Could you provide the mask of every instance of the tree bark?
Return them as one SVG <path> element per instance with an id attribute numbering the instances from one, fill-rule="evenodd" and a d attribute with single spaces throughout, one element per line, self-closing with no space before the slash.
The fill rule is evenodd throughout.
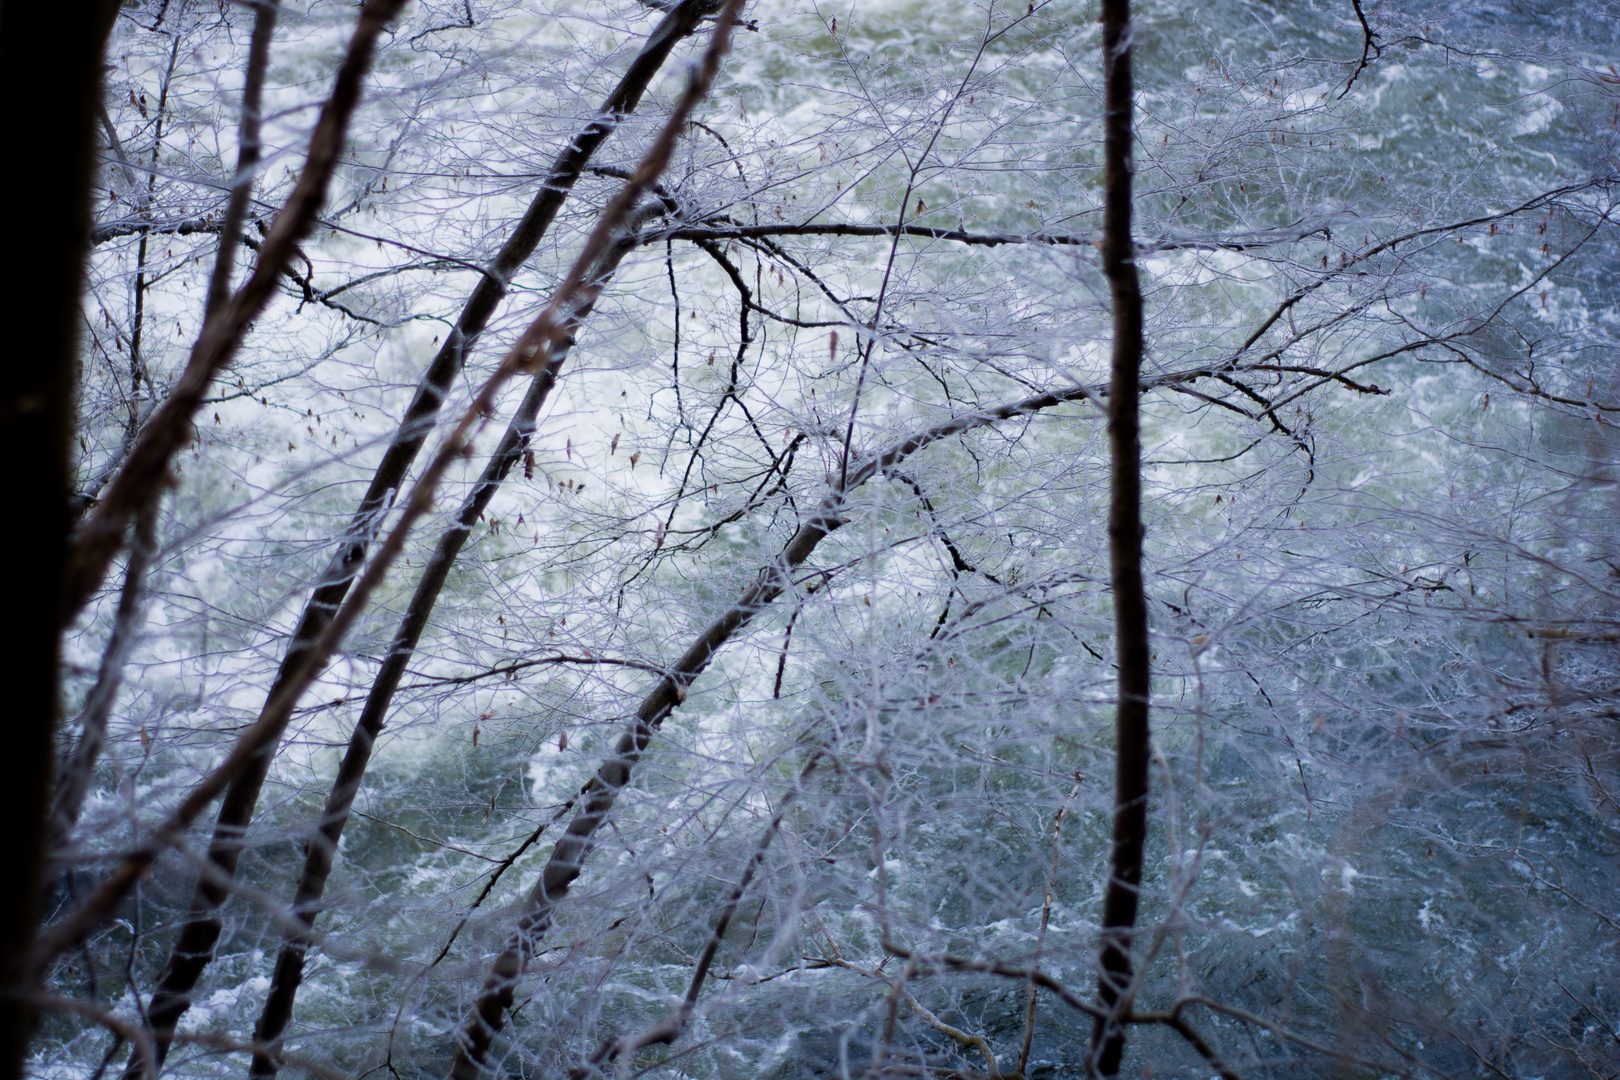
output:
<path id="1" fill-rule="evenodd" d="M 714 0 L 685 0 L 661 21 L 598 113 L 560 153 L 527 210 L 470 295 L 456 323 L 423 376 L 355 514 L 303 612 L 266 700 L 271 701 L 300 674 L 309 648 L 322 634 L 343 602 L 385 516 L 434 423 L 438 410 L 476 341 L 507 292 L 510 279 L 535 250 L 594 152 L 634 108 L 676 45 L 695 31 L 704 16 L 714 11 Z M 245 835 L 278 745 L 272 740 L 228 787 L 220 808 L 208 854 L 213 871 L 200 877 L 187 919 L 161 977 L 148 1014 L 154 1026 L 159 1064 L 166 1054 L 175 1024 L 190 1006 L 192 990 L 213 957 L 222 929 L 220 910 L 226 896 L 225 882 L 234 876 Z"/>
<path id="2" fill-rule="evenodd" d="M 7 694 L 6 753 L 0 757 L 0 777 L 13 809 L 0 836 L 0 866 L 6 867 L 6 886 L 0 890 L 0 1078 L 20 1077 L 33 1024 L 31 950 L 40 914 L 60 687 L 60 638 L 64 614 L 63 583 L 70 516 L 69 441 L 72 433 L 84 264 L 91 228 L 90 197 L 97 164 L 94 135 L 102 84 L 100 64 L 118 5 L 107 0 L 85 0 L 64 4 L 10 3 L 0 19 L 0 94 L 7 103 L 7 140 L 15 159 L 7 171 L 8 249 L 27 263 L 8 284 L 9 335 L 0 399 L 0 460 L 6 461 L 12 559 L 20 570 L 8 584 L 13 643 L 0 652 L 0 677 Z"/>
<path id="3" fill-rule="evenodd" d="M 1108 529 L 1117 657 L 1116 784 L 1110 873 L 1104 897 L 1099 995 L 1106 1014 L 1095 1022 L 1091 1054 L 1092 1074 L 1110 1078 L 1118 1074 L 1127 1030 L 1119 1018 L 1130 1009 L 1128 990 L 1132 980 L 1131 941 L 1137 915 L 1146 834 L 1150 752 L 1149 733 L 1150 653 L 1142 567 L 1143 541 L 1139 425 L 1140 372 L 1143 356 L 1143 306 L 1132 241 L 1133 120 L 1132 49 L 1129 0 L 1102 0 L 1105 89 L 1105 196 L 1102 265 L 1110 286 L 1114 330 L 1108 405 L 1108 431 L 1111 463 Z"/>

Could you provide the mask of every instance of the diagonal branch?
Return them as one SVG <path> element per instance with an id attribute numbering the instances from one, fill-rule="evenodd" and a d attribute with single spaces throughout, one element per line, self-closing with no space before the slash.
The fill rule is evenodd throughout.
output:
<path id="1" fill-rule="evenodd" d="M 135 530 L 113 627 L 99 665 L 96 681 L 79 716 L 81 732 L 63 768 L 51 822 L 47 851 L 58 855 L 76 826 L 105 741 L 108 723 L 123 677 L 123 671 L 138 631 L 144 590 L 151 561 L 156 552 L 157 507 L 146 507 L 136 516 Z"/>
<path id="2" fill-rule="evenodd" d="M 208 318 L 171 393 L 147 423 L 125 463 L 91 516 L 83 524 L 68 551 L 62 622 L 70 621 L 99 587 L 133 516 L 156 498 L 167 481 L 172 457 L 190 440 L 192 418 L 213 379 L 233 360 L 250 326 L 270 300 L 282 267 L 312 230 L 327 193 L 379 36 L 404 5 L 406 0 L 368 0 L 361 9 L 351 41 L 310 140 L 305 167 L 279 215 L 248 281 Z"/>
<path id="3" fill-rule="evenodd" d="M 400 553 L 415 524 L 431 510 L 436 489 L 453 464 L 462 457 L 481 421 L 493 408 L 504 387 L 521 372 L 543 372 L 554 356 L 565 352 L 569 314 L 594 300 L 600 287 L 589 279 L 590 270 L 617 239 L 632 207 L 667 166 L 687 116 L 711 85 L 732 20 L 728 15 L 716 35 L 722 47 L 711 44 L 701 71 L 691 79 L 678 105 L 631 180 L 608 205 L 561 286 L 547 306 L 520 337 L 459 418 L 404 503 L 399 517 L 343 604 L 292 674 L 268 702 L 259 719 L 243 731 L 227 757 L 189 792 L 140 846 L 126 856 L 116 870 L 38 940 L 30 959 L 36 973 L 107 918 L 165 850 L 184 843 L 188 826 L 254 758 L 264 754 L 278 741 L 299 700 L 346 635 Z M 742 0 L 729 0 L 733 13 Z"/>
<path id="4" fill-rule="evenodd" d="M 604 214 L 558 298 L 522 338 L 502 369 L 516 362 L 526 364 L 543 348 L 549 352 L 561 344 L 562 329 L 553 317 L 561 300 L 581 291 L 582 278 L 600 250 L 605 247 L 632 204 L 665 170 L 693 109 L 707 95 L 730 44 L 730 34 L 746 0 L 727 0 L 701 64 L 692 74 L 679 101 L 633 177 Z M 503 1025 L 517 974 L 527 953 L 528 934 L 520 928 L 516 943 L 504 951 L 459 1036 L 450 1074 L 458 1079 L 478 1077 L 493 1038 Z M 564 850 L 580 851 L 606 812 L 593 810 L 607 791 L 607 805 L 630 773 L 626 767 L 619 782 L 603 787 L 593 778 L 582 794 L 585 809 L 553 851 L 552 864 Z M 434 465 L 449 465 L 448 452 L 457 449 L 459 434 Z M 676 685 L 667 675 L 661 682 L 673 700 Z M 586 831 L 578 830 L 582 819 L 592 822 Z M 492 396 L 493 378 L 481 398 Z M 579 874 L 577 861 L 568 882 Z M 463 427 L 468 426 L 472 413 L 463 418 Z"/>
<path id="5" fill-rule="evenodd" d="M 206 311 L 210 316 L 227 302 L 237 245 L 241 237 L 252 189 L 254 175 L 261 157 L 262 147 L 261 135 L 263 86 L 269 59 L 270 42 L 278 12 L 279 0 L 259 0 L 255 5 L 255 19 L 251 35 L 240 119 L 238 160 L 230 191 L 230 198 L 220 232 L 219 247 L 207 292 Z"/>
<path id="6" fill-rule="evenodd" d="M 1073 387 L 986 410 L 958 415 L 894 443 L 884 451 L 851 463 L 842 480 L 835 480 L 813 514 L 788 541 L 772 564 L 760 569 L 753 584 L 696 639 L 644 697 L 615 748 L 581 791 L 581 805 L 523 903 L 517 928 L 496 960 L 459 1038 L 452 1080 L 476 1080 L 495 1036 L 501 1030 L 526 961 L 550 927 L 556 907 L 565 898 L 594 848 L 595 837 L 662 723 L 685 701 L 690 687 L 723 646 L 792 585 L 792 571 L 804 563 L 824 539 L 843 524 L 847 497 L 876 475 L 890 475 L 902 462 L 935 442 L 1013 418 L 1021 418 L 1066 402 L 1098 397 L 1097 388 Z"/>
<path id="7" fill-rule="evenodd" d="M 295 894 L 293 917 L 306 930 L 312 927 L 334 862 L 338 844 L 397 689 L 454 564 L 476 524 L 529 443 L 539 410 L 547 399 L 569 349 L 566 343 L 550 364 L 533 381 L 480 478 L 437 545 L 420 578 L 383 665 L 374 680 L 329 793 L 318 826 L 306 844 L 306 860 Z M 290 1019 L 311 941 L 308 934 L 289 930 L 284 936 L 265 1003 L 255 1029 L 255 1042 L 268 1048 L 276 1047 Z M 618 242 L 602 255 L 589 280 L 599 289 L 639 238 L 640 219 L 649 216 L 645 211 L 630 223 Z M 277 1061 L 270 1049 L 254 1053 L 249 1076 L 267 1078 L 276 1075 Z M 585 301 L 567 319 L 565 342 L 570 343 L 593 305 Z"/>
<path id="8" fill-rule="evenodd" d="M 95 682 L 80 719 L 82 733 L 64 770 L 51 825 L 50 849 L 61 847 L 76 823 L 105 739 L 108 720 L 122 680 L 122 672 L 135 636 L 145 578 L 156 547 L 157 508 L 155 501 L 137 510 L 134 521 L 134 535 L 113 627 Z M 228 285 L 251 187 L 253 170 L 259 159 L 262 90 L 278 0 L 262 0 L 258 5 L 251 39 L 239 139 L 240 149 L 236 176 L 204 310 L 210 315 L 228 300 Z M 103 104 L 100 117 L 110 143 L 132 187 L 136 180 Z"/>
<path id="9" fill-rule="evenodd" d="M 481 277 L 444 344 L 425 371 L 357 509 L 299 619 L 260 716 L 263 724 L 280 696 L 299 680 L 311 677 L 309 656 L 345 600 L 379 527 L 400 489 L 472 347 L 506 294 L 511 277 L 534 252 L 594 152 L 635 106 L 678 42 L 693 33 L 714 0 L 686 0 L 661 21 L 595 117 L 561 151 L 518 225 Z M 150 1013 L 159 1033 L 159 1060 L 168 1047 L 165 1035 L 189 1008 L 193 988 L 210 962 L 224 925 L 219 914 L 227 892 L 203 874 L 194 891 L 190 912 L 161 975 Z M 279 739 L 279 730 L 228 781 L 207 856 L 214 870 L 227 881 L 234 874 L 246 828 L 251 821 Z"/>

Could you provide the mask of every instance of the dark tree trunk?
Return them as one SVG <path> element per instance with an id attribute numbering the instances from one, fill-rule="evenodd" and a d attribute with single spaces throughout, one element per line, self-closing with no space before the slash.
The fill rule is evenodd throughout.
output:
<path id="1" fill-rule="evenodd" d="M 5 462 L 13 565 L 20 568 L 7 587 L 13 643 L 1 651 L 8 720 L 0 776 L 12 808 L 0 837 L 0 866 L 5 867 L 5 887 L 0 890 L 0 1079 L 20 1076 L 33 1021 L 31 948 L 38 928 L 59 699 L 60 637 L 64 618 L 63 575 L 70 516 L 69 442 L 72 429 L 84 260 L 89 247 L 91 186 L 96 168 L 94 133 L 102 85 L 100 63 L 118 5 L 108 0 L 83 0 L 59 4 L 9 3 L 0 14 L 0 92 L 7 103 L 7 243 L 15 265 L 7 285 L 8 333 L 4 377 L 0 382 L 0 461 Z"/>
<path id="2" fill-rule="evenodd" d="M 1143 540 L 1139 430 L 1140 371 L 1143 357 L 1143 307 L 1132 241 L 1133 99 L 1129 0 L 1104 0 L 1102 10 L 1105 87 L 1105 196 L 1102 265 L 1110 285 L 1114 329 L 1108 409 L 1111 466 L 1109 521 L 1111 583 L 1115 609 L 1118 701 L 1116 715 L 1116 786 L 1110 873 L 1104 900 L 1099 995 L 1108 1015 L 1095 1023 L 1091 1067 L 1096 1076 L 1117 1076 L 1125 1042 L 1123 1016 L 1131 1007 L 1125 993 L 1132 979 L 1131 942 L 1137 915 L 1147 820 L 1150 752 L 1149 737 L 1150 652 L 1142 566 Z"/>

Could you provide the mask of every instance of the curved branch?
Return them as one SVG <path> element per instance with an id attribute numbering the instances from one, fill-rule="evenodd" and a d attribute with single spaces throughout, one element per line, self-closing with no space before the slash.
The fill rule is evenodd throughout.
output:
<path id="1" fill-rule="evenodd" d="M 1371 60 L 1382 56 L 1383 46 L 1378 43 L 1379 35 L 1371 29 L 1362 8 L 1361 0 L 1351 0 L 1353 8 L 1364 34 L 1363 48 L 1359 63 L 1344 87 L 1334 100 L 1342 100 L 1350 91 L 1359 75 L 1369 66 Z"/>
<path id="2" fill-rule="evenodd" d="M 890 475 L 903 461 L 935 442 L 1008 419 L 1024 417 L 1062 403 L 1098 396 L 1095 388 L 1073 387 L 1061 392 L 1043 394 L 991 409 L 959 415 L 894 443 L 884 451 L 851 464 L 841 479 L 833 483 L 810 518 L 798 529 L 771 564 L 759 570 L 752 585 L 698 637 L 643 698 L 624 734 L 582 790 L 581 806 L 522 904 L 517 927 L 494 964 L 459 1035 L 452 1080 L 477 1080 L 486 1054 L 503 1025 L 526 961 L 550 927 L 557 905 L 564 900 L 595 846 L 595 837 L 662 724 L 686 698 L 689 688 L 707 668 L 719 650 L 792 586 L 792 571 L 802 565 L 825 538 L 842 525 L 848 495 L 877 475 Z"/>

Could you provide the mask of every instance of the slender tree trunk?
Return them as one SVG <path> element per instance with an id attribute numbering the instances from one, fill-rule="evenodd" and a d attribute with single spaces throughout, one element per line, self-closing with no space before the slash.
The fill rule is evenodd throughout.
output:
<path id="1" fill-rule="evenodd" d="M 1126 993 L 1132 978 L 1131 941 L 1137 915 L 1147 820 L 1150 751 L 1149 736 L 1150 655 L 1142 565 L 1143 539 L 1139 429 L 1140 372 L 1143 355 L 1143 308 L 1132 240 L 1133 98 L 1129 0 L 1102 0 L 1105 89 L 1105 201 L 1101 261 L 1111 289 L 1114 328 L 1108 412 L 1111 466 L 1108 528 L 1117 653 L 1116 785 L 1110 874 L 1104 898 L 1099 995 L 1108 1015 L 1096 1021 L 1090 1062 L 1094 1075 L 1117 1076 L 1125 1042 L 1125 1026 L 1119 1018 L 1131 1008 Z"/>
<path id="2" fill-rule="evenodd" d="M 380 670 L 367 697 L 327 799 L 317 829 L 306 844 L 306 862 L 297 887 L 292 914 L 306 930 L 312 928 L 343 830 L 370 760 L 376 738 L 382 731 L 394 694 L 452 568 L 473 529 L 530 441 L 538 414 L 554 385 L 570 349 L 566 343 L 532 382 L 507 429 L 476 484 L 427 563 Z M 278 955 L 267 998 L 256 1026 L 254 1042 L 267 1048 L 275 1045 L 290 1020 L 310 941 L 308 935 L 287 931 Z M 619 242 L 607 251 L 590 278 L 599 286 L 606 282 L 626 253 L 636 245 L 645 215 L 634 215 Z M 252 1058 L 250 1077 L 273 1077 L 279 1066 L 270 1052 L 259 1051 Z M 587 300 L 569 321 L 568 343 L 591 311 L 597 292 L 590 291 Z"/>
<path id="3" fill-rule="evenodd" d="M 266 699 L 270 703 L 301 671 L 306 652 L 326 629 L 345 597 L 381 523 L 432 427 L 439 409 L 465 359 L 507 291 L 511 277 L 533 253 L 595 151 L 635 106 L 676 45 L 695 31 L 704 15 L 714 12 L 714 0 L 685 0 L 661 21 L 599 112 L 556 158 L 545 181 L 512 234 L 483 275 L 444 344 L 426 370 L 350 524 L 303 613 Z M 277 747 L 273 742 L 256 755 L 225 792 L 209 849 L 211 872 L 199 878 L 187 920 L 173 948 L 148 1012 L 156 1036 L 155 1053 L 161 1065 L 177 1022 L 190 1006 L 192 990 L 212 959 L 223 927 L 219 912 L 237 866 L 244 838 Z M 128 1076 L 141 1066 L 132 1057 Z"/>
<path id="4" fill-rule="evenodd" d="M 69 444 L 72 430 L 84 259 L 89 246 L 91 187 L 97 164 L 93 135 L 102 85 L 100 64 L 118 5 L 107 0 L 54 4 L 9 3 L 0 17 L 0 94 L 7 103 L 8 249 L 27 261 L 8 280 L 8 341 L 0 390 L 0 461 L 6 462 L 11 558 L 21 571 L 11 576 L 7 598 L 12 627 L 0 666 L 8 717 L 0 774 L 12 810 L 0 835 L 0 865 L 5 868 L 5 887 L 0 889 L 0 1080 L 21 1075 L 33 1023 L 31 953 L 39 918 L 60 689 L 59 670 L 70 487 Z"/>
<path id="5" fill-rule="evenodd" d="M 159 506 L 157 500 L 137 510 L 114 624 L 98 670 L 97 679 L 80 714 L 81 734 L 63 768 L 49 835 L 51 853 L 67 841 L 82 808 L 104 743 L 107 725 L 122 682 L 123 669 L 138 630 L 145 579 L 155 549 Z M 157 106 L 150 162 L 143 193 L 137 190 L 131 200 L 139 209 L 141 220 L 133 288 L 133 313 L 129 352 L 129 410 L 123 442 L 126 454 L 138 436 L 145 417 L 140 406 L 141 383 L 152 386 L 143 351 L 151 219 L 167 114 L 167 98 L 179 53 L 179 37 L 174 39 Z M 102 101 L 98 103 L 98 113 L 108 139 L 133 188 L 136 180 Z M 216 257 L 216 275 L 220 259 L 235 258 L 221 250 Z"/>

